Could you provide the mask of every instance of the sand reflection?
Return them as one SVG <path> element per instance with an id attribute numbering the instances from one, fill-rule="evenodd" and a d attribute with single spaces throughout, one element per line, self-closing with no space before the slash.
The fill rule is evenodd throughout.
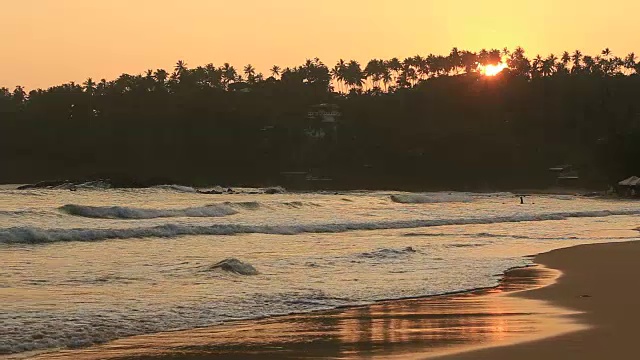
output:
<path id="1" fill-rule="evenodd" d="M 547 285 L 555 280 L 559 272 L 541 267 L 512 270 L 498 288 L 464 294 L 378 303 L 374 305 L 326 312 L 238 322 L 226 325 L 186 331 L 180 331 L 132 337 L 81 350 L 68 350 L 40 355 L 39 359 L 175 359 L 330 358 L 348 359 L 369 358 L 422 358 L 499 344 L 507 344 L 550 336 L 578 329 L 568 316 L 570 311 L 554 307 L 544 302 L 510 295 L 515 292 Z"/>

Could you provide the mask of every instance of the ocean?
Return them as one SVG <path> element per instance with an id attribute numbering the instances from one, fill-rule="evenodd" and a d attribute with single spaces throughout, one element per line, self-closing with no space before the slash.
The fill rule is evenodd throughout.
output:
<path id="1" fill-rule="evenodd" d="M 562 195 L 537 195 L 526 197 L 524 205 L 513 193 L 463 193 L 459 192 L 413 193 L 382 191 L 312 192 L 266 194 L 262 189 L 236 189 L 236 194 L 202 194 L 184 186 L 162 186 L 145 189 L 14 190 L 8 187 L 0 188 L 0 355 L 84 347 L 134 335 L 210 326 L 232 321 L 368 304 L 378 301 L 443 294 L 495 286 L 506 270 L 532 264 L 529 255 L 579 244 L 640 239 L 637 231 L 640 208 L 637 201 Z"/>

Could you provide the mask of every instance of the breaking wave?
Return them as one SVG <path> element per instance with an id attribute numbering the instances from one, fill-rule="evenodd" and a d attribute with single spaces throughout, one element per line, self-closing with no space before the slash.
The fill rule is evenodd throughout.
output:
<path id="1" fill-rule="evenodd" d="M 396 258 L 401 257 L 417 252 L 413 247 L 410 246 L 400 249 L 385 248 L 376 250 L 371 252 L 367 252 L 356 255 L 362 258 Z"/>
<path id="2" fill-rule="evenodd" d="M 238 212 L 229 205 L 213 205 L 198 207 L 179 209 L 146 209 L 115 206 L 107 207 L 100 207 L 69 204 L 58 208 L 62 211 L 68 214 L 76 216 L 92 218 L 113 219 L 145 219 L 169 217 L 221 217 L 235 214 Z"/>
<path id="3" fill-rule="evenodd" d="M 473 201 L 473 197 L 469 195 L 465 194 L 455 193 L 447 194 L 449 193 L 435 193 L 431 194 L 395 194 L 390 196 L 391 200 L 396 203 L 409 204 L 437 203 L 454 202 L 469 202 Z"/>
<path id="4" fill-rule="evenodd" d="M 225 206 L 226 205 L 233 207 L 238 208 L 245 210 L 257 210 L 261 208 L 262 206 L 263 205 L 258 202 L 252 201 L 254 202 L 235 202 L 237 203 L 229 202 L 225 202 Z"/>
<path id="5" fill-rule="evenodd" d="M 172 184 L 170 185 L 161 185 L 155 186 L 152 188 L 159 189 L 173 191 L 187 193 L 196 193 L 197 191 L 195 188 L 187 186 Z"/>
<path id="6" fill-rule="evenodd" d="M 237 259 L 233 258 L 228 258 L 213 265 L 209 267 L 209 270 L 215 270 L 217 269 L 236 274 L 249 276 L 252 275 L 258 275 L 259 273 L 251 264 L 243 262 Z"/>
<path id="7" fill-rule="evenodd" d="M 254 233 L 289 235 L 304 233 L 335 233 L 359 230 L 403 229 L 452 225 L 503 223 L 514 222 L 562 220 L 578 217 L 603 217 L 617 215 L 640 215 L 640 210 L 622 210 L 616 211 L 602 210 L 600 211 L 566 212 L 470 218 L 438 219 L 395 221 L 343 223 L 283 225 L 255 225 L 233 224 L 218 224 L 205 226 L 170 224 L 151 227 L 120 229 L 45 229 L 33 227 L 13 227 L 0 230 L 0 243 L 8 244 L 21 243 L 46 243 L 64 241 L 94 241 L 112 239 L 145 238 L 153 237 L 168 238 L 186 235 L 228 235 Z"/>

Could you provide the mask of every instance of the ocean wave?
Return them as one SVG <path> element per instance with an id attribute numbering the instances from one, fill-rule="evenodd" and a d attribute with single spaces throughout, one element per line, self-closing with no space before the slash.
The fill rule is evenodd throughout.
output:
<path id="1" fill-rule="evenodd" d="M 413 247 L 409 246 L 401 249 L 385 248 L 380 249 L 370 252 L 366 252 L 358 254 L 357 257 L 363 258 L 378 259 L 382 259 L 403 257 L 413 253 L 418 252 Z"/>
<path id="2" fill-rule="evenodd" d="M 221 217 L 235 214 L 238 212 L 228 205 L 212 205 L 180 209 L 148 209 L 124 207 L 117 206 L 105 207 L 89 206 L 68 204 L 58 208 L 62 211 L 68 214 L 76 216 L 92 218 L 113 219 L 145 219 L 169 217 Z"/>
<path id="3" fill-rule="evenodd" d="M 231 207 L 238 208 L 245 210 L 258 210 L 264 206 L 261 203 L 254 201 L 250 202 L 225 202 L 224 204 Z"/>
<path id="4" fill-rule="evenodd" d="M 153 188 L 157 189 L 173 191 L 187 193 L 196 193 L 197 191 L 195 188 L 187 186 L 173 184 L 170 184 L 166 185 L 161 185 L 153 186 Z"/>
<path id="5" fill-rule="evenodd" d="M 421 204 L 436 203 L 459 202 L 469 202 L 473 201 L 473 197 L 467 194 L 455 193 L 447 194 L 449 193 L 434 193 L 430 194 L 394 194 L 390 196 L 391 200 L 394 202 L 404 204 Z"/>
<path id="6" fill-rule="evenodd" d="M 0 216 L 17 216 L 31 213 L 34 211 L 28 210 L 0 210 Z"/>
<path id="7" fill-rule="evenodd" d="M 534 221 L 564 220 L 569 218 L 584 217 L 602 217 L 618 215 L 640 215 L 640 210 L 621 210 L 617 211 L 604 210 L 600 211 L 565 212 L 538 214 L 529 214 L 489 217 L 441 219 L 370 222 L 316 224 L 278 225 L 217 224 L 205 226 L 169 224 L 151 227 L 146 227 L 122 229 L 47 229 L 25 226 L 0 229 L 0 243 L 8 244 L 27 243 L 38 244 L 65 241 L 95 241 L 113 239 L 144 238 L 156 237 L 161 238 L 169 238 L 188 235 L 230 235 L 256 233 L 269 234 L 292 235 L 304 233 L 336 233 L 363 230 L 403 229 L 452 225 L 484 224 Z"/>
<path id="8" fill-rule="evenodd" d="M 237 259 L 233 258 L 228 258 L 210 266 L 208 270 L 215 270 L 217 269 L 236 274 L 249 276 L 252 275 L 258 275 L 259 273 L 251 264 L 243 262 Z"/>

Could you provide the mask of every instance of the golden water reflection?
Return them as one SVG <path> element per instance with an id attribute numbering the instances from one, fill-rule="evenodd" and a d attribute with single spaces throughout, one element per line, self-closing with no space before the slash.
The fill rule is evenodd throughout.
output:
<path id="1" fill-rule="evenodd" d="M 560 274 L 556 271 L 540 267 L 512 270 L 498 288 L 455 295 L 385 302 L 367 306 L 309 314 L 237 322 L 221 326 L 132 337 L 81 350 L 69 350 L 40 355 L 37 359 L 250 359 L 264 358 L 295 359 L 329 358 L 344 359 L 401 357 L 406 358 L 419 358 L 494 345 L 506 344 L 560 334 L 579 328 L 567 316 L 571 311 L 554 307 L 542 301 L 515 296 L 511 293 L 546 285 L 554 281 Z"/>

